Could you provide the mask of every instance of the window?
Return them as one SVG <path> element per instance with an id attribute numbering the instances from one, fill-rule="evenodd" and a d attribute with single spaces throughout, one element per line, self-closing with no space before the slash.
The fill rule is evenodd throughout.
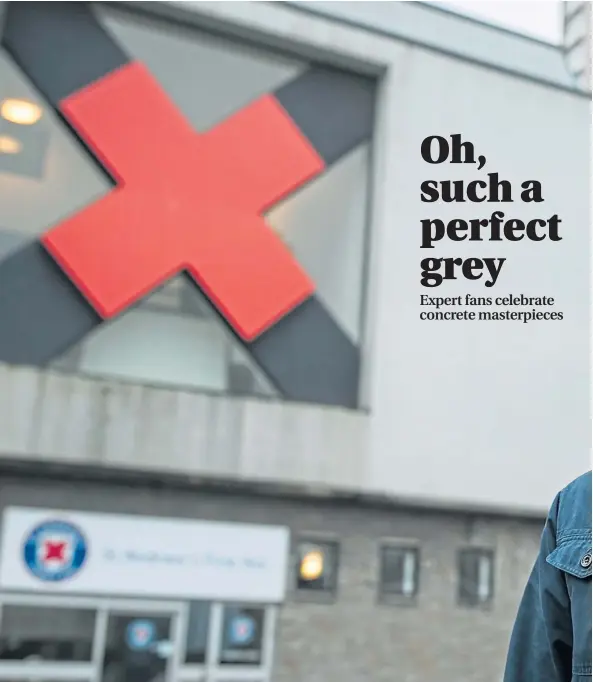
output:
<path id="1" fill-rule="evenodd" d="M 265 609 L 260 607 L 254 608 L 249 607 L 225 606 L 223 614 L 223 628 L 219 661 L 220 665 L 255 666 L 260 666 L 262 662 L 265 616 Z"/>
<path id="2" fill-rule="evenodd" d="M 487 549 L 470 548 L 459 551 L 459 589 L 458 596 L 460 604 L 473 607 L 490 604 L 493 598 L 494 586 L 494 551 Z"/>
<path id="3" fill-rule="evenodd" d="M 189 609 L 189 616 L 187 629 L 186 644 L 185 662 L 192 664 L 203 664 L 206 660 L 209 627 L 210 623 L 211 607 L 210 603 L 204 602 L 191 602 Z"/>
<path id="4" fill-rule="evenodd" d="M 417 595 L 419 575 L 419 551 L 418 547 L 387 545 L 380 548 L 380 570 L 379 583 L 380 597 L 384 598 L 392 596 L 412 599 Z"/>
<path id="5" fill-rule="evenodd" d="M 105 26 L 133 56 L 145 63 L 197 131 L 207 131 L 256 98 L 287 84 L 305 72 L 309 65 L 304 61 L 206 33 L 197 29 L 147 17 L 114 7 L 99 6 L 95 10 Z M 316 284 L 319 295 L 340 324 L 353 340 L 360 341 L 366 233 L 369 193 L 370 143 L 364 141 L 302 191 L 294 193 L 271 208 L 267 215 L 268 223 L 284 240 Z"/>
<path id="6" fill-rule="evenodd" d="M 337 586 L 338 552 L 338 543 L 325 541 L 309 541 L 303 540 L 297 546 L 297 564 L 296 587 L 298 591 L 318 593 L 335 593 Z"/>
<path id="7" fill-rule="evenodd" d="M 0 629 L 0 660 L 24 661 L 31 660 L 78 662 L 87 662 L 91 660 L 96 611 L 62 608 L 54 608 L 6 605 L 2 609 Z"/>
<path id="8" fill-rule="evenodd" d="M 174 650 L 174 644 L 171 638 L 171 616 L 156 612 L 152 613 L 144 612 L 140 613 L 111 611 L 108 616 L 101 682 L 126 682 L 134 679 L 138 669 L 151 671 L 145 679 L 158 680 L 164 674 Z"/>
<path id="9" fill-rule="evenodd" d="M 91 376 L 236 395 L 255 395 L 279 399 L 278 389 L 231 332 L 193 282 L 181 274 L 116 318 L 101 326 L 58 357 L 52 356 L 52 368 Z M 0 50 L 0 263 L 50 228 L 112 192 L 110 179 L 8 54 Z M 155 17 L 92 4 L 99 21 L 131 57 L 145 64 L 198 134 L 202 134 L 263 95 L 277 91 L 307 73 L 310 63 Z M 369 202 L 370 140 L 364 140 L 329 167 L 319 177 L 272 205 L 265 217 L 270 227 L 282 238 L 315 283 L 319 297 L 353 344 L 361 343 Z"/>

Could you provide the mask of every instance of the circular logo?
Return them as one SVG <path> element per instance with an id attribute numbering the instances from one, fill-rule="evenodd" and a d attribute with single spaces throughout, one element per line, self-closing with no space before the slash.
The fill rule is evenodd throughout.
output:
<path id="1" fill-rule="evenodd" d="M 156 632 L 154 624 L 150 621 L 146 620 L 135 620 L 128 625 L 126 633 L 126 640 L 129 648 L 133 650 L 141 650 L 145 649 L 151 645 L 155 637 Z"/>
<path id="2" fill-rule="evenodd" d="M 255 636 L 255 624 L 252 618 L 245 616 L 237 616 L 231 621 L 229 629 L 230 640 L 232 645 L 237 645 L 244 646 L 252 642 Z"/>
<path id="3" fill-rule="evenodd" d="M 30 573 L 40 580 L 47 582 L 59 582 L 70 578 L 80 571 L 86 561 L 88 553 L 87 543 L 82 533 L 76 526 L 64 521 L 49 521 L 37 525 L 26 538 L 23 545 L 23 560 Z"/>

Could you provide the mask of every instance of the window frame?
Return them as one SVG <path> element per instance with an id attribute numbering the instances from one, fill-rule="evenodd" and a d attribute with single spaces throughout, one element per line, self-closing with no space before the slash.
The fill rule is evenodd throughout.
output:
<path id="1" fill-rule="evenodd" d="M 180 655 L 180 670 L 187 666 L 191 666 L 202 667 L 206 665 L 208 659 L 210 640 L 212 636 L 211 628 L 214 615 L 215 605 L 212 601 L 196 600 L 189 600 L 185 606 L 185 619 L 183 631 L 183 640 Z M 188 642 L 189 628 L 192 618 L 192 606 L 198 604 L 207 606 L 206 641 L 205 642 L 203 661 L 188 661 Z"/>
<path id="2" fill-rule="evenodd" d="M 377 589 L 378 603 L 383 604 L 406 605 L 416 605 L 420 596 L 420 581 L 422 557 L 421 545 L 416 541 L 405 539 L 398 540 L 390 539 L 385 539 L 379 543 L 377 556 L 378 563 L 377 572 Z M 413 583 L 413 592 L 408 594 L 386 590 L 384 576 L 386 554 L 390 551 L 396 551 L 413 554 L 414 560 Z"/>
<path id="3" fill-rule="evenodd" d="M 292 554 L 292 568 L 293 574 L 291 582 L 292 586 L 292 594 L 300 601 L 323 602 L 336 602 L 338 594 L 340 578 L 342 545 L 338 538 L 332 535 L 319 535 L 315 533 L 303 533 L 295 537 Z M 299 588 L 300 547 L 305 544 L 309 544 L 315 546 L 331 548 L 332 552 L 333 576 L 331 587 L 318 589 L 314 588 Z"/>
<path id="4" fill-rule="evenodd" d="M 457 550 L 457 593 L 456 597 L 458 606 L 471 609 L 488 609 L 492 608 L 495 598 L 495 589 L 496 553 L 494 547 L 480 546 L 466 546 Z M 473 557 L 476 562 L 476 573 L 479 574 L 479 561 L 484 558 L 488 560 L 489 564 L 488 587 L 488 596 L 483 600 L 479 598 L 479 575 L 476 580 L 475 593 L 468 597 L 468 591 L 464 586 L 464 573 L 466 564 L 464 562 L 469 558 Z"/>
<path id="5" fill-rule="evenodd" d="M 223 614 L 225 603 L 214 600 L 210 601 L 210 615 L 206 659 L 204 664 L 185 663 L 190 600 L 169 601 L 155 598 L 103 597 L 82 597 L 69 594 L 52 595 L 37 592 L 21 593 L 6 593 L 0 591 L 0 628 L 3 609 L 8 605 L 41 608 L 62 608 L 72 610 L 94 610 L 96 613 L 92 660 L 87 663 L 76 663 L 65 661 L 42 661 L 36 662 L 14 661 L 0 661 L 0 682 L 34 678 L 44 682 L 57 679 L 73 682 L 95 682 L 102 668 L 108 618 L 110 614 L 127 613 L 163 614 L 171 617 L 171 637 L 177 643 L 170 662 L 171 675 L 181 682 L 200 682 L 235 679 L 256 682 L 270 682 L 277 634 L 278 604 L 265 603 L 233 602 L 231 606 L 250 608 L 261 608 L 264 612 L 264 621 L 262 635 L 261 659 L 259 665 L 225 665 L 218 662 L 219 649 L 222 643 Z"/>

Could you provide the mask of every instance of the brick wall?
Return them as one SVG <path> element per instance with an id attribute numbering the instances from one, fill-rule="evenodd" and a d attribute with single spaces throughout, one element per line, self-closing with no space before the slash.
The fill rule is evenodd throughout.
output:
<path id="1" fill-rule="evenodd" d="M 288 525 L 296 538 L 311 535 L 340 541 L 339 583 L 336 598 L 318 604 L 291 592 L 280 614 L 276 642 L 274 682 L 492 682 L 500 681 L 510 629 L 518 601 L 537 550 L 541 521 L 470 516 L 464 514 L 396 509 L 390 510 L 249 496 L 166 490 L 152 490 L 102 484 L 64 484 L 10 479 L 0 482 L 0 503 L 119 513 L 144 513 L 154 515 Z M 420 589 L 415 606 L 379 605 L 378 600 L 378 548 L 383 538 L 409 538 L 418 542 L 421 549 Z M 470 545 L 492 548 L 496 551 L 495 597 L 492 607 L 486 611 L 457 605 L 457 549 Z"/>

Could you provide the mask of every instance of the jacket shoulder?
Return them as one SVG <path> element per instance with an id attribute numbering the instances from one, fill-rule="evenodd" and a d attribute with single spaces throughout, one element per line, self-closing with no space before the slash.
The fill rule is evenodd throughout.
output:
<path id="1" fill-rule="evenodd" d="M 590 530 L 592 523 L 592 475 L 590 470 L 573 481 L 560 491 L 558 498 L 558 515 L 557 520 L 558 532 L 574 530 Z"/>

